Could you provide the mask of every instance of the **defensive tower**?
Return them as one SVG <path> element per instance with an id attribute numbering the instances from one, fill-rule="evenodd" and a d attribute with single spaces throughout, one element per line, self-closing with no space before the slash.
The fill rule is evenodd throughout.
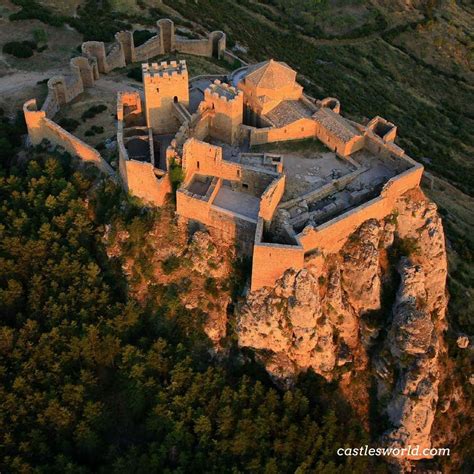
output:
<path id="1" fill-rule="evenodd" d="M 210 128 L 210 135 L 227 143 L 233 145 L 237 143 L 239 139 L 239 133 L 243 118 L 243 92 L 217 80 L 205 90 L 204 99 L 205 108 L 211 109 L 212 113 Z"/>
<path id="2" fill-rule="evenodd" d="M 178 102 L 186 107 L 189 107 L 189 98 L 188 73 L 185 60 L 182 60 L 178 62 L 174 61 L 148 64 L 149 63 L 142 64 L 144 95 L 145 93 L 145 105 L 147 125 L 157 134 L 167 134 L 176 132 L 180 125 L 177 119 L 173 113 L 173 104 Z"/>

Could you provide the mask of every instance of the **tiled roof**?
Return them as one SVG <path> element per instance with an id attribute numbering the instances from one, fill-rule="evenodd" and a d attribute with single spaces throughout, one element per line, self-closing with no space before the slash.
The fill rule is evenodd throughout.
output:
<path id="1" fill-rule="evenodd" d="M 303 118 L 310 118 L 313 112 L 312 110 L 305 106 L 303 102 L 296 100 L 284 100 L 264 116 L 276 127 L 282 127 Z"/>
<path id="2" fill-rule="evenodd" d="M 278 89 L 294 83 L 296 78 L 296 72 L 283 62 L 278 62 L 271 59 L 271 60 L 263 62 L 251 67 L 249 73 L 245 76 L 245 81 L 257 87 L 269 89 Z"/>
<path id="3" fill-rule="evenodd" d="M 348 142 L 355 136 L 361 135 L 348 121 L 338 114 L 328 108 L 322 107 L 312 116 L 314 120 L 319 123 L 331 133 L 344 142 Z"/>

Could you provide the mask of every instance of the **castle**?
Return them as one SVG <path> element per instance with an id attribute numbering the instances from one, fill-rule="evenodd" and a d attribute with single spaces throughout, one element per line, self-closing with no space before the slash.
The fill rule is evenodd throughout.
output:
<path id="1" fill-rule="evenodd" d="M 54 123 L 52 118 L 61 105 L 88 87 L 92 87 L 99 74 L 131 62 L 142 62 L 143 92 L 120 92 L 117 103 L 117 141 L 120 174 L 123 185 L 131 193 L 156 206 L 162 206 L 172 190 L 171 167 L 182 167 L 183 180 L 176 192 L 176 213 L 187 222 L 203 226 L 220 237 L 237 241 L 242 251 L 252 256 L 251 290 L 273 285 L 287 268 L 303 269 L 306 256 L 316 253 L 323 255 L 339 250 L 350 235 L 368 218 L 383 219 L 393 212 L 397 197 L 420 184 L 423 168 L 394 143 L 397 130 L 393 124 L 377 116 L 364 125 L 343 118 L 339 101 L 330 97 L 318 100 L 306 95 L 296 80 L 296 72 L 284 63 L 272 60 L 252 65 L 245 64 L 231 73 L 218 78 L 205 76 L 190 79 L 185 61 L 150 63 L 147 58 L 173 51 L 179 51 L 234 60 L 233 54 L 225 49 L 225 35 L 221 32 L 212 32 L 206 40 L 188 40 L 176 38 L 171 20 L 159 20 L 157 35 L 139 48 L 133 47 L 133 35 L 122 31 L 107 55 L 103 43 L 89 42 L 83 45 L 84 56 L 72 60 L 75 82 L 68 86 L 65 78 L 53 78 L 48 84 L 50 93 L 41 110 L 37 111 L 35 101 L 29 101 L 23 106 L 31 143 L 38 144 L 45 138 L 85 160 L 93 162 L 112 176 L 115 172 L 95 150 Z M 258 146 L 299 139 L 313 139 L 318 149 L 306 156 L 296 153 L 270 153 L 254 151 Z"/>

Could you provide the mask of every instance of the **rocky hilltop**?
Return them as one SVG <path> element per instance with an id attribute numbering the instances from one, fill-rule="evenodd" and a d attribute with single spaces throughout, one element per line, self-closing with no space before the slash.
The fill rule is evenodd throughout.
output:
<path id="1" fill-rule="evenodd" d="M 445 327 L 447 262 L 442 224 L 435 205 L 417 189 L 403 196 L 389 218 L 382 221 L 368 220 L 352 235 L 338 254 L 326 255 L 313 254 L 306 261 L 306 268 L 299 271 L 288 270 L 273 288 L 265 288 L 249 294 L 239 311 L 237 329 L 239 346 L 254 349 L 269 373 L 280 383 L 290 383 L 299 372 L 311 369 L 328 380 L 341 379 L 350 393 L 352 379 L 363 373 L 372 375 L 370 383 L 375 384 L 378 409 L 387 419 L 387 426 L 382 435 L 385 445 L 404 447 L 410 445 L 431 446 L 431 430 L 437 405 L 440 376 L 440 355 L 445 349 L 443 334 Z M 355 407 L 364 418 L 369 408 L 360 405 Z"/>

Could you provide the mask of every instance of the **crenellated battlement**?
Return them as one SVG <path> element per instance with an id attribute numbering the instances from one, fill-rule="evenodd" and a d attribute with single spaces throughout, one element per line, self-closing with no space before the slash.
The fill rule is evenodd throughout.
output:
<path id="1" fill-rule="evenodd" d="M 239 102 L 243 97 L 243 92 L 228 84 L 216 79 L 204 92 L 204 99 L 210 99 L 208 100 L 216 99 L 220 100 L 224 102 Z"/>
<path id="2" fill-rule="evenodd" d="M 142 66 L 143 79 L 152 81 L 157 78 L 175 78 L 180 77 L 184 79 L 188 79 L 188 72 L 185 59 L 178 61 L 172 61 L 168 62 L 164 61 L 160 63 L 143 63 Z"/>
<path id="3" fill-rule="evenodd" d="M 185 60 L 165 62 L 159 63 L 142 63 L 143 84 L 145 99 L 145 107 L 147 123 L 148 127 L 152 128 L 154 133 L 163 134 L 176 132 L 180 125 L 179 121 L 173 112 L 177 103 L 181 104 L 186 108 L 189 104 L 189 94 L 188 71 Z"/>

